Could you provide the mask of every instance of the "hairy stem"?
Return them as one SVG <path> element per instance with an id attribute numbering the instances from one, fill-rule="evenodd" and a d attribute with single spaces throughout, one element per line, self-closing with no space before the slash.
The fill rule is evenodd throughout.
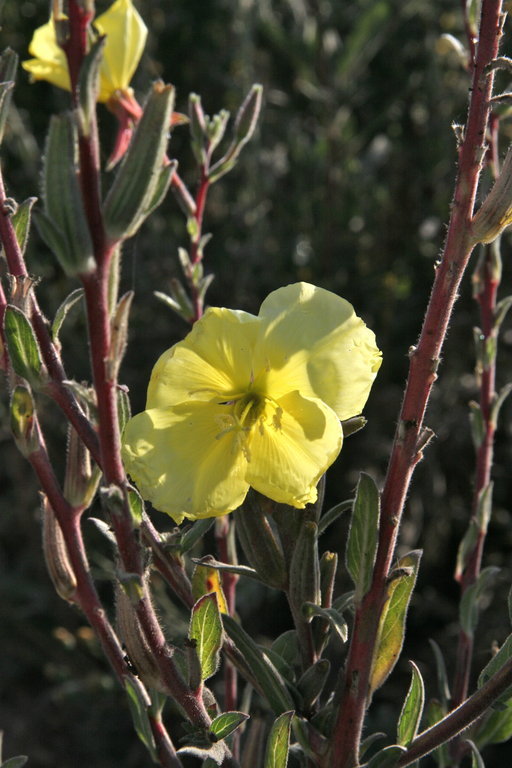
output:
<path id="1" fill-rule="evenodd" d="M 480 30 L 465 137 L 460 150 L 458 171 L 451 217 L 442 260 L 437 270 L 418 345 L 410 350 L 410 369 L 382 495 L 378 551 L 371 587 L 357 611 L 344 678 L 341 682 L 341 699 L 332 736 L 331 759 L 336 768 L 351 768 L 358 763 L 359 746 L 368 695 L 368 686 L 380 618 L 384 602 L 386 580 L 391 566 L 404 503 L 414 469 L 421 457 L 423 421 L 453 306 L 457 297 L 458 289 L 472 250 L 470 235 L 471 220 L 484 147 L 483 143 L 489 114 L 489 101 L 492 91 L 493 75 L 484 69 L 497 55 L 502 23 L 501 3 L 494 0 L 483 0 Z"/>

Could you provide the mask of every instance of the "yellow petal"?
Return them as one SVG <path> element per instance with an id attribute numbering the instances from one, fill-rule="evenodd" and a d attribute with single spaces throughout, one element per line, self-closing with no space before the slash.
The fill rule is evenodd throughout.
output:
<path id="1" fill-rule="evenodd" d="M 116 0 L 105 13 L 101 15 L 94 21 L 94 25 L 100 34 L 107 35 L 107 40 L 100 72 L 100 88 L 99 101 L 104 102 L 108 100 L 117 89 L 127 89 L 140 60 L 143 52 L 147 36 L 147 28 L 142 19 L 130 0 Z"/>
<path id="2" fill-rule="evenodd" d="M 163 408 L 190 400 L 209 400 L 219 395 L 229 399 L 230 395 L 240 394 L 248 390 L 251 378 L 252 354 L 260 321 L 249 313 L 211 307 L 195 325 L 187 337 L 162 355 L 154 367 L 148 389 L 147 408 Z"/>
<path id="3" fill-rule="evenodd" d="M 192 519 L 222 515 L 234 510 L 243 502 L 249 486 L 245 478 L 246 461 L 236 442 L 236 434 L 222 429 L 227 406 L 196 402 L 191 402 L 174 408 L 146 410 L 128 421 L 123 437 L 123 457 L 127 471 L 136 483 L 143 497 L 148 500 L 158 509 L 169 514 L 179 523 L 186 517 Z"/>
<path id="4" fill-rule="evenodd" d="M 246 477 L 250 485 L 266 496 L 278 502 L 301 508 L 317 499 L 316 485 L 323 474 L 339 454 L 343 438 L 341 425 L 335 413 L 319 400 L 302 397 L 298 392 L 292 392 L 282 397 L 278 402 L 281 412 L 276 414 L 273 406 L 269 404 L 266 409 L 267 420 L 262 429 L 256 425 L 252 431 L 249 445 L 250 453 Z"/>
<path id="5" fill-rule="evenodd" d="M 285 393 L 296 390 L 307 396 L 318 397 L 334 410 L 342 421 L 360 413 L 366 401 L 372 384 L 381 363 L 381 354 L 375 343 L 375 336 L 355 313 L 351 304 L 331 292 L 306 283 L 298 283 L 276 290 L 263 302 L 259 315 L 262 321 L 261 336 L 257 345 L 257 368 L 261 373 L 261 387 L 276 398 Z"/>
<path id="6" fill-rule="evenodd" d="M 46 24 L 36 29 L 29 47 L 29 53 L 35 58 L 22 62 L 22 66 L 36 80 L 45 80 L 65 90 L 70 90 L 70 83 L 65 54 L 57 43 L 54 24 L 52 18 Z"/>

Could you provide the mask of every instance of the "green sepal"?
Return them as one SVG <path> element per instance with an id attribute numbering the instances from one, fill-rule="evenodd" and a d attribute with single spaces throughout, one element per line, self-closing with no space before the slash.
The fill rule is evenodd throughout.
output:
<path id="1" fill-rule="evenodd" d="M 294 714 L 294 711 L 287 711 L 280 715 L 273 724 L 268 737 L 264 764 L 264 768 L 286 768 L 288 764 L 288 759 L 290 740 L 291 725 Z"/>
<path id="2" fill-rule="evenodd" d="M 365 768 L 394 768 L 406 751 L 405 747 L 397 745 L 393 745 L 384 748 L 373 756 L 370 761 L 366 764 Z"/>
<path id="3" fill-rule="evenodd" d="M 154 85 L 123 161 L 117 172 L 113 183 L 106 198 L 104 208 L 104 218 L 107 235 L 112 242 L 126 239 L 134 234 L 146 218 L 149 209 L 162 182 L 161 176 L 168 136 L 168 128 L 174 102 L 174 88 L 157 81 Z"/>
<path id="4" fill-rule="evenodd" d="M 55 343 L 59 343 L 59 335 L 62 325 L 72 307 L 80 301 L 83 296 L 83 288 L 78 288 L 71 292 L 60 305 L 55 315 L 51 328 L 52 341 Z"/>
<path id="5" fill-rule="evenodd" d="M 381 686 L 394 667 L 402 649 L 405 631 L 405 625 L 408 606 L 415 583 L 421 557 L 421 550 L 415 550 L 400 559 L 397 564 L 395 571 L 390 575 L 386 591 L 386 602 L 380 620 L 375 654 L 373 662 L 370 683 L 370 694 Z"/>
<path id="6" fill-rule="evenodd" d="M 155 743 L 148 715 L 148 709 L 151 705 L 151 701 L 141 683 L 135 677 L 125 677 L 124 684 L 128 699 L 129 706 L 135 730 L 139 738 L 147 749 L 152 759 L 155 763 L 159 763 Z"/>
<path id="7" fill-rule="evenodd" d="M 200 664 L 202 680 L 206 680 L 216 672 L 220 663 L 219 654 L 223 639 L 223 630 L 221 616 L 218 605 L 217 593 L 213 592 L 202 596 L 195 604 L 193 608 L 190 623 L 188 637 L 196 642 L 196 650 Z"/>
<path id="8" fill-rule="evenodd" d="M 5 310 L 4 323 L 4 332 L 10 359 L 13 369 L 17 375 L 23 378 L 37 389 L 44 383 L 44 371 L 42 359 L 38 343 L 30 322 L 22 310 L 9 304 Z"/>
<path id="9" fill-rule="evenodd" d="M 43 238 L 54 252 L 64 271 L 70 276 L 90 273 L 95 267 L 92 241 L 84 208 L 78 175 L 77 142 L 77 133 L 73 114 L 69 113 L 52 117 L 46 143 L 43 172 L 43 197 L 45 210 L 44 215 L 39 213 L 36 218 L 36 223 Z"/>
<path id="10" fill-rule="evenodd" d="M 425 700 L 425 689 L 423 680 L 420 671 L 414 662 L 410 661 L 412 672 L 411 682 L 401 711 L 397 727 L 397 743 L 407 747 L 415 737 L 417 733 L 423 712 Z"/>
<path id="11" fill-rule="evenodd" d="M 17 54 L 10 48 L 6 48 L 2 53 L 0 57 L 0 144 L 2 140 L 6 122 L 10 106 L 17 70 L 19 58 Z"/>
<path id="12" fill-rule="evenodd" d="M 28 457 L 40 448 L 39 434 L 36 428 L 35 415 L 35 404 L 30 390 L 23 385 L 19 385 L 14 388 L 11 396 L 10 409 L 10 423 L 13 436 L 17 446 L 23 456 Z"/>
<path id="13" fill-rule="evenodd" d="M 210 738 L 214 741 L 218 741 L 224 739 L 232 733 L 249 718 L 249 715 L 243 712 L 235 711 L 231 711 L 219 715 L 213 719 L 210 725 Z"/>
<path id="14" fill-rule="evenodd" d="M 84 58 L 80 69 L 79 78 L 79 99 L 78 122 L 80 132 L 85 137 L 91 136 L 91 129 L 95 119 L 96 109 L 100 87 L 100 69 L 103 59 L 104 50 L 107 39 L 105 35 L 97 38 Z"/>
<path id="15" fill-rule="evenodd" d="M 377 547 L 380 511 L 380 498 L 378 489 L 373 479 L 365 473 L 361 473 L 357 487 L 346 551 L 346 565 L 355 586 L 355 604 L 359 603 L 370 588 Z"/>
<path id="16" fill-rule="evenodd" d="M 500 569 L 495 566 L 489 566 L 481 571 L 476 582 L 466 589 L 461 599 L 459 613 L 461 626 L 465 633 L 471 635 L 474 631 L 478 622 L 480 603 L 484 592 L 488 587 Z"/>
<path id="17" fill-rule="evenodd" d="M 275 714 L 279 715 L 290 710 L 294 707 L 294 703 L 284 681 L 278 671 L 253 640 L 234 619 L 227 615 L 223 615 L 222 618 L 225 630 L 228 635 L 244 659 L 254 679 L 255 687 L 268 702 Z"/>
<path id="18" fill-rule="evenodd" d="M 249 564 L 254 568 L 261 580 L 270 586 L 280 589 L 286 585 L 287 575 L 285 562 L 281 544 L 270 524 L 268 516 L 260 503 L 258 495 L 250 490 L 242 508 L 234 512 L 235 529 Z"/>
<path id="19" fill-rule="evenodd" d="M 37 197 L 30 197 L 23 201 L 17 208 L 11 219 L 14 229 L 17 241 L 22 254 L 26 253 L 25 252 L 30 230 L 31 214 L 32 207 L 37 200 Z"/>

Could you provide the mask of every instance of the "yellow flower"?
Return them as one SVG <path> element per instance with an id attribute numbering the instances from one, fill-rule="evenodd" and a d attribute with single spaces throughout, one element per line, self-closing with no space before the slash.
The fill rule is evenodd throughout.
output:
<path id="1" fill-rule="evenodd" d="M 300 508 L 316 500 L 318 480 L 336 458 L 342 446 L 343 434 L 340 422 L 361 413 L 382 359 L 374 337 L 347 301 L 330 292 L 303 282 L 276 290 L 263 302 L 258 316 L 222 308 L 210 308 L 185 339 L 164 353 L 155 365 L 148 388 L 146 410 L 129 420 L 123 436 L 123 455 L 126 467 L 144 497 L 179 522 L 185 517 L 193 519 L 227 514 L 241 505 L 250 486 L 271 499 Z"/>
<path id="2" fill-rule="evenodd" d="M 100 72 L 100 92 L 98 98 L 100 102 L 107 102 L 119 91 L 129 90 L 129 84 L 142 55 L 147 35 L 147 29 L 142 19 L 130 0 L 116 0 L 105 13 L 95 19 L 94 25 L 99 34 L 107 36 Z M 35 58 L 22 62 L 23 68 L 28 71 L 34 80 L 45 80 L 65 90 L 70 90 L 70 82 L 65 53 L 57 43 L 53 18 L 35 31 L 28 51 Z"/>

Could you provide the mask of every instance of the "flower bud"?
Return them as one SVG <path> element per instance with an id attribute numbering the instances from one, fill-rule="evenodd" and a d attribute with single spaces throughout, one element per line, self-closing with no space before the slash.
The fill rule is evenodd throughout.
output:
<path id="1" fill-rule="evenodd" d="M 96 492 L 102 473 L 96 465 L 92 466 L 91 462 L 90 453 L 73 427 L 69 425 L 68 436 L 66 470 L 64 484 L 64 496 L 73 507 L 85 510 L 89 507 Z"/>
<path id="2" fill-rule="evenodd" d="M 14 388 L 11 399 L 11 430 L 16 444 L 22 455 L 27 458 L 33 453 L 39 449 L 40 445 L 39 435 L 35 419 L 35 405 L 30 390 L 22 384 Z"/>
<path id="3" fill-rule="evenodd" d="M 271 527 L 268 516 L 264 511 L 257 494 L 249 491 L 243 508 L 234 513 L 236 531 L 247 559 L 262 580 L 274 588 L 284 588 L 287 580 L 286 566 L 281 543 Z"/>
<path id="4" fill-rule="evenodd" d="M 473 243 L 489 243 L 496 239 L 506 227 L 512 223 L 512 146 L 508 152 L 502 167 L 501 173 L 490 192 L 472 220 L 471 231 Z"/>
<path id="5" fill-rule="evenodd" d="M 58 595 L 65 600 L 72 603 L 76 602 L 75 597 L 77 582 L 69 557 L 67 548 L 61 528 L 53 510 L 48 501 L 47 497 L 42 495 L 42 504 L 43 542 L 43 549 L 46 565 L 53 584 Z"/>
<path id="6" fill-rule="evenodd" d="M 290 603 L 300 609 L 303 604 L 307 602 L 317 605 L 321 605 L 320 584 L 320 569 L 318 555 L 318 526 L 313 521 L 304 521 L 297 541 L 290 566 L 289 589 Z"/>

